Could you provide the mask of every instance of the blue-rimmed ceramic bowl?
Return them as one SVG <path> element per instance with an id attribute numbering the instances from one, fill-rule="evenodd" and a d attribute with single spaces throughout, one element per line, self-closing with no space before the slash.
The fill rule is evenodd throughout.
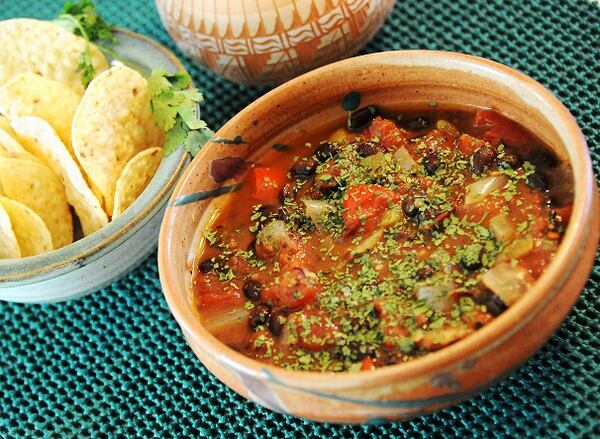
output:
<path id="1" fill-rule="evenodd" d="M 30 303 L 53 302 L 76 298 L 99 289 L 122 276 L 136 266 L 155 249 L 161 220 L 169 197 L 188 159 L 186 152 L 181 148 L 164 159 L 150 183 L 140 196 L 123 214 L 100 230 L 69 245 L 46 254 L 15 260 L 0 260 L 0 300 Z M 152 40 L 128 30 L 119 29 L 115 32 L 118 39 L 114 49 L 117 54 L 147 77 L 153 68 L 163 68 L 169 71 L 183 71 L 184 67 L 171 52 Z"/>

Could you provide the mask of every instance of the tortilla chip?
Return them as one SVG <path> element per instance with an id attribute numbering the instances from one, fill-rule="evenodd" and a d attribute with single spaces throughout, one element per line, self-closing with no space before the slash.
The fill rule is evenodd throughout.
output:
<path id="1" fill-rule="evenodd" d="M 13 230 L 17 240 L 21 253 L 21 257 L 32 256 L 48 252 L 52 250 L 52 237 L 47 227 L 43 221 L 33 210 L 22 204 L 4 197 L 0 197 L 0 204 L 5 210 L 10 218 Z"/>
<path id="2" fill-rule="evenodd" d="M 10 120 L 6 117 L 0 114 L 0 129 L 4 130 L 5 131 L 10 135 L 14 137 L 14 134 L 10 126 Z"/>
<path id="3" fill-rule="evenodd" d="M 73 207 L 80 220 L 85 237 L 108 224 L 108 218 L 102 207 L 100 202 L 87 184 L 77 164 L 57 134 L 45 120 L 30 116 L 14 119 L 12 125 L 15 131 L 19 136 L 26 137 L 31 148 L 35 148 L 32 152 L 38 157 L 43 158 L 44 162 L 60 177 L 65 188 L 67 200 Z"/>
<path id="4" fill-rule="evenodd" d="M 82 96 L 85 88 L 82 83 L 81 74 L 77 69 L 81 53 L 85 50 L 86 44 L 84 39 L 51 22 L 24 18 L 6 20 L 0 22 L 0 85 L 4 84 L 19 73 L 32 72 L 65 84 Z M 90 48 L 90 59 L 97 75 L 108 68 L 108 62 L 100 50 L 92 44 Z"/>
<path id="5" fill-rule="evenodd" d="M 0 112 L 12 119 L 23 116 L 37 116 L 47 121 L 56 132 L 62 141 L 72 154 L 71 137 L 71 128 L 73 116 L 80 100 L 80 96 L 65 84 L 41 76 L 33 73 L 23 73 L 14 77 L 0 88 Z"/>
<path id="6" fill-rule="evenodd" d="M 12 153 L 16 153 L 26 155 L 28 154 L 27 150 L 7 131 L 0 127 L 0 151 Z"/>
<path id="7" fill-rule="evenodd" d="M 73 242 L 73 224 L 63 185 L 60 179 L 51 169 L 36 161 L 19 158 L 11 158 L 1 157 L 0 162 L 0 193 L 8 198 L 15 200 L 27 206 L 40 216 L 48 228 L 52 237 L 53 248 L 59 248 Z"/>
<path id="8" fill-rule="evenodd" d="M 91 82 L 75 114 L 73 121 L 73 147 L 77 158 L 86 173 L 102 194 L 108 216 L 112 215 L 116 183 L 128 161 L 141 150 L 162 145 L 164 134 L 154 121 L 147 89 L 147 81 L 136 71 L 120 65 L 104 72 Z"/>
<path id="9" fill-rule="evenodd" d="M 127 164 L 118 180 L 116 185 L 114 207 L 112 218 L 114 219 L 120 215 L 135 201 L 144 190 L 151 180 L 159 166 L 162 160 L 162 148 L 155 147 L 144 150 L 133 157 Z"/>
<path id="10" fill-rule="evenodd" d="M 21 253 L 19 245 L 11 223 L 10 216 L 0 203 L 0 259 L 12 259 L 21 257 Z"/>

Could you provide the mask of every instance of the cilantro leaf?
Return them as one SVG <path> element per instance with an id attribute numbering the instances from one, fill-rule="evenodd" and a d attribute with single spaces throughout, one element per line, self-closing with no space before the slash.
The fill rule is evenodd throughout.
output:
<path id="1" fill-rule="evenodd" d="M 82 78 L 82 83 L 86 86 L 91 82 L 95 74 L 95 68 L 91 62 L 90 57 L 89 48 L 85 47 L 87 48 L 80 54 L 78 62 L 77 71 L 81 72 Z"/>
<path id="2" fill-rule="evenodd" d="M 171 88 L 171 84 L 167 78 L 168 74 L 164 69 L 159 68 L 153 70 L 150 77 L 148 81 L 148 91 L 151 97 L 156 97 L 163 93 Z"/>
<path id="3" fill-rule="evenodd" d="M 153 69 L 148 84 L 148 88 L 151 99 L 151 105 L 156 123 L 166 132 L 165 141 L 163 148 L 164 154 L 168 155 L 181 145 L 193 156 L 214 134 L 203 120 L 199 119 L 197 105 L 204 100 L 201 92 L 195 88 L 184 88 L 190 86 L 191 82 L 190 76 L 186 72 L 169 73 L 163 69 Z"/>
<path id="4" fill-rule="evenodd" d="M 90 54 L 90 43 L 103 41 L 108 44 L 112 44 L 116 43 L 116 38 L 112 31 L 112 26 L 107 23 L 97 14 L 93 1 L 89 0 L 78 0 L 74 1 L 67 1 L 63 7 L 62 12 L 54 22 L 76 35 L 80 36 L 85 39 L 86 43 L 84 51 L 80 54 L 78 67 L 83 85 L 87 87 L 95 75 L 95 69 L 91 61 Z M 111 50 L 98 44 L 99 48 L 105 51 Z"/>
<path id="5" fill-rule="evenodd" d="M 175 124 L 173 128 L 166 132 L 165 138 L 163 146 L 163 152 L 165 156 L 167 156 L 174 152 L 180 145 L 184 144 L 188 132 L 185 128 L 183 122 L 178 122 L 180 123 Z"/>
<path id="6" fill-rule="evenodd" d="M 210 138 L 215 134 L 212 130 L 208 128 L 198 130 L 190 131 L 186 137 L 184 143 L 186 149 L 193 156 L 198 152 L 203 145 L 207 143 Z"/>
<path id="7" fill-rule="evenodd" d="M 188 127 L 192 130 L 197 130 L 202 129 L 207 127 L 207 124 L 202 120 L 198 119 L 196 113 L 196 108 L 184 107 L 177 112 Z"/>
<path id="8" fill-rule="evenodd" d="M 179 106 L 181 106 L 182 102 L 173 97 L 170 92 L 165 92 L 151 99 L 151 103 L 154 114 L 155 121 L 162 130 L 166 132 L 173 128 L 176 122 Z"/>
<path id="9" fill-rule="evenodd" d="M 183 72 L 178 72 L 174 74 L 167 75 L 167 79 L 175 90 L 183 90 L 187 88 L 191 84 L 191 80 L 190 76 Z"/>
<path id="10" fill-rule="evenodd" d="M 90 0 L 79 0 L 75 1 L 67 1 L 63 7 L 61 16 L 66 15 L 73 17 L 80 24 L 76 28 L 72 30 L 75 34 L 83 37 L 90 41 L 95 41 L 104 40 L 110 43 L 116 43 L 116 38 L 112 32 L 112 25 L 108 24 L 100 17 L 96 11 L 94 2 Z"/>

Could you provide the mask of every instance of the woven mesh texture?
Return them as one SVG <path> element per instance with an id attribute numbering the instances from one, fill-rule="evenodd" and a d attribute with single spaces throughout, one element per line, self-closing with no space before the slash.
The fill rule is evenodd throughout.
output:
<path id="1" fill-rule="evenodd" d="M 479 397 L 427 417 L 380 426 L 341 426 L 323 425 L 273 413 L 239 397 L 209 374 L 188 348 L 162 296 L 156 266 L 154 254 L 134 272 L 104 290 L 72 303 L 38 306 L 0 304 L 0 438 L 35 437 L 259 437 L 437 437 L 441 436 L 520 437 L 600 437 L 599 357 L 600 307 L 600 261 L 596 261 L 595 270 L 574 310 L 546 346 L 514 374 Z M 489 58 L 516 68 L 542 82 L 568 106 L 582 127 L 592 151 L 596 172 L 600 174 L 600 5 L 588 0 L 524 1 L 413 0 L 399 1 L 385 25 L 366 48 L 365 52 L 414 48 L 442 49 L 464 52 Z M 184 61 L 206 98 L 202 115 L 213 128 L 219 126 L 266 90 L 232 84 L 189 62 L 168 37 L 150 0 L 99 0 L 100 13 L 112 22 L 154 38 L 175 52 Z M 0 0 L 0 19 L 21 16 L 52 18 L 59 10 L 63 0 L 26 1 Z"/>

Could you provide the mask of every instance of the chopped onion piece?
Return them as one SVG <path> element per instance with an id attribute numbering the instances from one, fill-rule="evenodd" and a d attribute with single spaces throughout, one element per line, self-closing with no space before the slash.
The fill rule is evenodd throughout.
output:
<path id="1" fill-rule="evenodd" d="M 514 237 L 515 233 L 515 229 L 512 223 L 508 218 L 507 214 L 500 214 L 493 217 L 490 221 L 490 227 L 496 239 L 501 242 L 508 242 Z"/>
<path id="2" fill-rule="evenodd" d="M 320 200 L 306 199 L 302 199 L 302 201 L 306 207 L 306 212 L 311 219 L 316 224 L 323 222 L 323 216 L 327 213 L 333 211 L 333 207 L 325 201 Z"/>
<path id="3" fill-rule="evenodd" d="M 529 238 L 522 239 L 517 239 L 507 245 L 502 253 L 503 256 L 512 259 L 517 259 L 527 254 L 533 250 L 534 246 L 533 239 Z"/>
<path id="4" fill-rule="evenodd" d="M 358 244 L 351 253 L 353 255 L 357 255 L 373 249 L 381 239 L 383 236 L 383 230 L 378 230 Z"/>
<path id="5" fill-rule="evenodd" d="M 505 305 L 510 306 L 518 300 L 527 290 L 533 282 L 531 275 L 523 268 L 518 266 L 512 267 L 510 263 L 501 263 L 496 265 L 486 272 L 482 278 L 483 283 L 501 299 Z"/>
<path id="6" fill-rule="evenodd" d="M 292 244 L 292 237 L 286 228 L 284 222 L 280 220 L 273 220 L 259 231 L 257 235 L 255 248 L 257 256 L 262 259 L 265 259 L 272 256 L 281 249 L 284 244 Z"/>
<path id="7" fill-rule="evenodd" d="M 416 297 L 420 300 L 425 301 L 432 308 L 439 311 L 446 311 L 452 306 L 451 293 L 453 289 L 453 285 L 449 284 L 439 285 L 430 285 L 418 284 L 416 287 Z"/>
<path id="8" fill-rule="evenodd" d="M 502 174 L 500 175 L 493 175 L 477 181 L 467 186 L 464 205 L 467 205 L 479 203 L 488 195 L 496 190 L 505 186 L 508 182 L 508 177 Z"/>
<path id="9" fill-rule="evenodd" d="M 227 339 L 229 343 L 243 343 L 246 333 L 245 329 L 248 324 L 249 311 L 242 306 L 226 309 L 211 313 L 207 317 L 201 316 L 201 322 L 206 329 L 217 338 Z"/>
<path id="10" fill-rule="evenodd" d="M 400 147 L 393 155 L 396 160 L 400 166 L 402 170 L 407 171 L 411 169 L 417 165 L 417 164 L 408 151 L 404 147 Z"/>
<path id="11" fill-rule="evenodd" d="M 392 208 L 387 210 L 384 214 L 381 221 L 381 227 L 386 228 L 392 227 L 405 218 L 405 217 L 400 210 Z"/>

